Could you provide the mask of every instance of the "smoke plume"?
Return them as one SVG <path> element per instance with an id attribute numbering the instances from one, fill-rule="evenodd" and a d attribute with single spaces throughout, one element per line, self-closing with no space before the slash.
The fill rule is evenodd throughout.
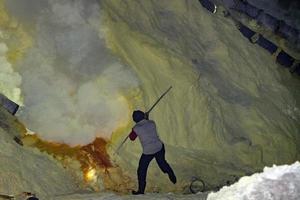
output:
<path id="1" fill-rule="evenodd" d="M 24 107 L 18 115 L 29 129 L 35 132 L 44 139 L 73 145 L 90 143 L 98 136 L 108 138 L 114 130 L 127 123 L 129 115 L 129 108 L 125 97 L 127 92 L 137 87 L 138 82 L 133 73 L 113 56 L 106 47 L 100 22 L 100 7 L 96 0 L 77 0 L 71 1 L 51 0 L 33 1 L 26 2 L 19 0 L 13 0 L 6 4 L 12 15 L 18 16 L 20 20 L 26 24 L 34 23 L 35 30 L 33 32 L 34 44 L 20 64 L 20 73 L 22 77 L 22 93 L 24 97 Z M 35 5 L 31 10 L 25 7 L 30 4 Z"/>
<path id="2" fill-rule="evenodd" d="M 21 77 L 18 73 L 14 71 L 11 64 L 7 61 L 6 54 L 8 49 L 5 43 L 0 43 L 0 92 L 2 93 L 10 99 L 20 105 L 22 102 L 20 97 L 21 91 L 19 87 L 20 87 L 21 81 Z"/>

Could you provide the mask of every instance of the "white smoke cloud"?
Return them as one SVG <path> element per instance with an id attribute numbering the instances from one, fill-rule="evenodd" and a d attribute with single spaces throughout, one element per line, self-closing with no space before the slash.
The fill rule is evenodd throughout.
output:
<path id="1" fill-rule="evenodd" d="M 11 100 L 15 102 L 20 105 L 22 104 L 21 95 L 20 84 L 21 86 L 21 77 L 18 73 L 14 71 L 11 64 L 7 61 L 6 54 L 8 50 L 7 45 L 4 43 L 0 43 L 0 93 L 4 94 L 6 96 Z"/>
<path id="2" fill-rule="evenodd" d="M 130 115 L 128 105 L 124 96 L 131 89 L 138 87 L 138 82 L 135 76 L 126 66 L 122 65 L 111 55 L 106 47 L 100 28 L 100 8 L 97 2 L 93 0 L 89 1 L 82 0 L 68 1 L 55 0 L 43 1 L 41 8 L 37 8 L 37 14 L 33 15 L 31 10 L 24 11 L 22 0 L 13 0 L 8 6 L 12 13 L 22 13 L 22 21 L 36 22 L 35 42 L 34 47 L 28 52 L 26 57 L 20 65 L 20 73 L 22 77 L 22 92 L 24 96 L 24 108 L 19 112 L 19 116 L 29 129 L 37 133 L 44 139 L 52 141 L 62 142 L 72 145 L 92 143 L 96 136 L 109 138 L 112 132 L 127 122 Z"/>

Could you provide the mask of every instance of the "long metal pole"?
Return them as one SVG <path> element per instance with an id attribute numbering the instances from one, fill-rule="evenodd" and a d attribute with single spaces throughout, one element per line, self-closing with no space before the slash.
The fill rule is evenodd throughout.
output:
<path id="1" fill-rule="evenodd" d="M 159 98 L 153 105 L 145 114 L 149 115 L 149 114 L 158 103 L 172 88 L 172 86 L 170 86 Z M 129 134 L 123 141 L 117 149 L 116 152 L 117 155 L 119 151 L 124 144 L 127 140 L 129 138 Z"/>
<path id="2" fill-rule="evenodd" d="M 153 105 L 146 113 L 149 114 L 152 110 L 164 96 L 172 89 L 172 86 L 170 86 L 160 97 Z"/>

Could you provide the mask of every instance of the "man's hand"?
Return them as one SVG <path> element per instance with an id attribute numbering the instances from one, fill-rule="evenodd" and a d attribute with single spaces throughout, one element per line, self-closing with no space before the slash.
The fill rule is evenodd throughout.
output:
<path id="1" fill-rule="evenodd" d="M 149 120 L 149 113 L 147 112 L 145 112 L 145 114 L 144 118 L 147 120 Z"/>
<path id="2" fill-rule="evenodd" d="M 137 135 L 133 129 L 132 129 L 131 133 L 129 135 L 130 140 L 133 141 L 136 139 Z"/>

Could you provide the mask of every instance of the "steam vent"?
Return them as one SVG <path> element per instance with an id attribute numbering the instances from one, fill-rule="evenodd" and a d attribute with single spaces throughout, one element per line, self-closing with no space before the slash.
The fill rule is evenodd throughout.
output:
<path id="1" fill-rule="evenodd" d="M 125 199 L 244 200 L 300 200 L 300 1 L 293 0 L 0 0 L 0 199 L 35 200 L 98 200 L 102 199 L 121 200 Z"/>

